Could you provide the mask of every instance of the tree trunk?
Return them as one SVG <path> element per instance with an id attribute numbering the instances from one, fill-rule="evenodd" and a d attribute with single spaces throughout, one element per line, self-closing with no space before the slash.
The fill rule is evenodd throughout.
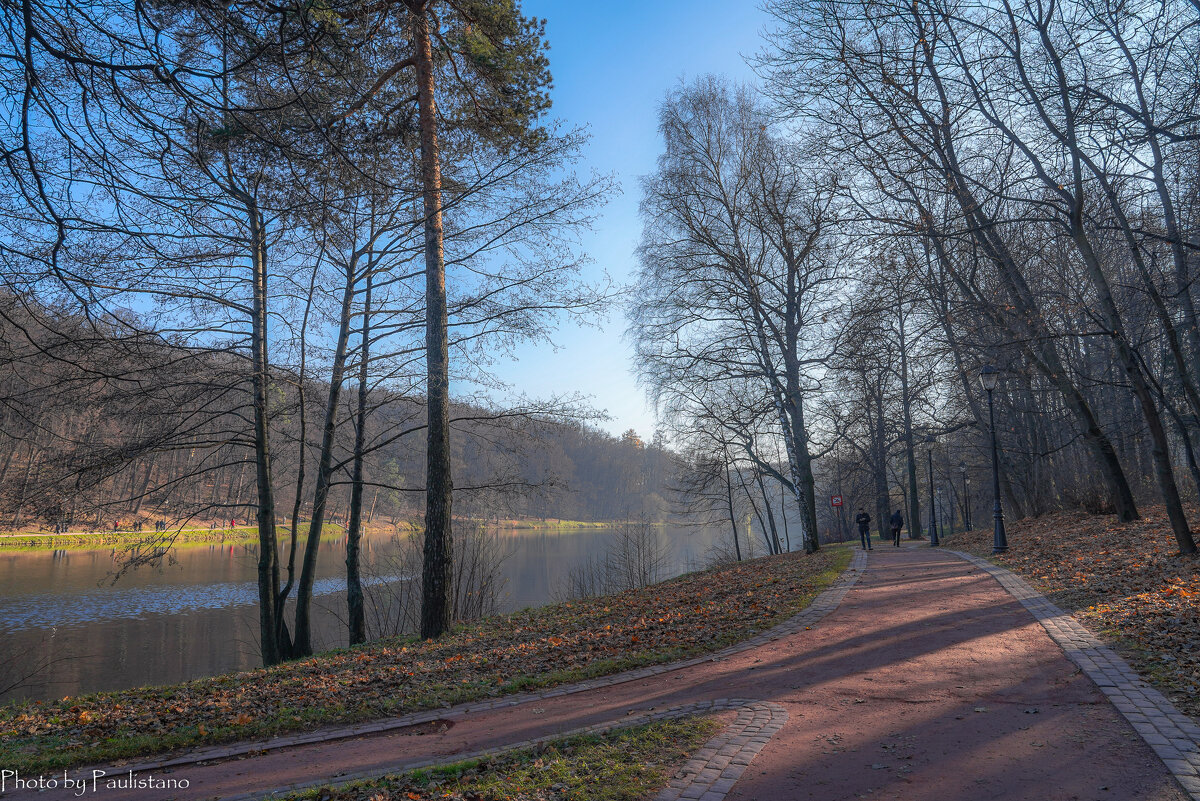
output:
<path id="1" fill-rule="evenodd" d="M 299 539 L 298 528 L 302 514 L 304 489 L 306 478 L 307 438 L 307 332 L 314 300 L 316 296 L 316 284 L 319 272 L 314 268 L 311 275 L 310 285 L 300 328 L 300 360 L 297 380 L 298 422 L 297 472 L 295 482 L 295 493 L 289 530 L 288 547 L 288 556 L 286 566 L 286 582 L 280 593 L 279 604 L 283 604 L 290 593 L 295 581 L 295 560 Z"/>
<path id="2" fill-rule="evenodd" d="M 452 479 L 449 434 L 448 329 L 443 233 L 440 165 L 438 147 L 434 68 L 426 2 L 408 2 L 412 22 L 418 96 L 421 155 L 420 161 L 424 215 L 426 298 L 427 425 L 425 538 L 423 557 L 421 618 L 420 633 L 423 638 L 437 638 L 450 627 L 453 608 L 452 589 Z"/>
<path id="3" fill-rule="evenodd" d="M 738 562 L 742 561 L 737 525 L 736 515 L 732 499 L 732 484 L 727 453 L 724 459 L 724 473 L 726 493 L 727 507 L 732 532 L 736 558 Z"/>
<path id="4" fill-rule="evenodd" d="M 1197 499 L 1200 499 L 1200 465 L 1197 461 L 1195 450 L 1191 441 L 1188 429 L 1182 418 L 1169 402 L 1165 402 L 1164 406 L 1175 424 L 1177 433 L 1184 449 L 1185 460 L 1197 493 Z"/>
<path id="5" fill-rule="evenodd" d="M 790 533 L 787 516 L 786 505 L 786 500 L 787 494 L 784 487 L 780 484 L 780 518 L 784 531 L 784 540 L 787 553 L 791 553 Z"/>
<path id="6" fill-rule="evenodd" d="M 784 396 L 776 401 L 780 408 L 780 423 L 784 432 L 793 489 L 801 519 L 801 536 L 805 553 L 815 553 L 820 548 L 815 509 L 815 485 L 803 412 L 803 401 L 799 388 L 798 367 L 794 369 L 789 358 L 787 365 L 786 388 Z"/>
<path id="7" fill-rule="evenodd" d="M 891 508 L 891 502 L 887 482 L 886 466 L 887 456 L 886 430 L 883 412 L 882 390 L 875 398 L 876 403 L 874 423 L 871 427 L 871 437 L 872 469 L 877 515 L 877 527 L 881 540 L 887 539 Z"/>
<path id="8" fill-rule="evenodd" d="M 270 374 L 268 351 L 267 278 L 267 257 L 265 233 L 262 227 L 262 219 L 256 204 L 249 199 L 246 203 L 249 223 L 252 266 L 252 300 L 251 345 L 253 370 L 252 395 L 257 494 L 257 523 L 259 544 L 258 565 L 258 584 L 260 608 L 260 643 L 264 665 L 276 664 L 290 655 L 282 630 L 282 609 L 279 600 L 279 569 L 276 545 L 275 512 L 270 453 L 268 405 Z"/>
<path id="9" fill-rule="evenodd" d="M 774 554 L 780 554 L 783 552 L 781 542 L 779 537 L 774 514 L 764 483 L 761 473 L 756 471 L 756 481 L 764 502 L 764 507 L 767 517 Z"/>
<path id="10" fill-rule="evenodd" d="M 297 591 L 294 639 L 294 649 L 297 656 L 304 656 L 313 653 L 311 634 L 311 601 L 320 541 L 328 508 L 333 466 L 333 451 L 340 394 L 344 380 L 355 280 L 355 261 L 347 265 L 339 319 L 339 323 L 326 404 L 313 500 L 313 510 L 306 539 Z"/>
<path id="11" fill-rule="evenodd" d="M 1082 200 L 1077 200 L 1072 212 L 1072 236 L 1082 256 L 1100 303 L 1101 309 L 1120 363 L 1129 380 L 1150 434 L 1150 448 L 1155 474 L 1174 534 L 1181 552 L 1185 554 L 1196 553 L 1197 548 L 1187 523 L 1170 459 L 1169 445 L 1162 419 L 1133 347 L 1128 338 L 1107 278 L 1083 230 L 1082 219 Z"/>
<path id="12" fill-rule="evenodd" d="M 899 327 L 899 348 L 901 360 L 901 397 L 903 433 L 908 481 L 909 507 L 908 525 L 909 539 L 918 539 L 922 533 L 920 518 L 920 506 L 911 415 L 911 401 L 908 376 L 908 360 L 904 311 L 901 304 L 897 316 Z"/>
<path id="13" fill-rule="evenodd" d="M 366 642 L 364 599 L 360 575 L 360 545 L 363 516 L 364 453 L 368 394 L 368 379 L 372 282 L 372 266 L 368 265 L 363 309 L 356 421 L 349 522 L 348 526 L 346 562 L 349 641 L 350 645 Z"/>
<path id="14" fill-rule="evenodd" d="M 25 464 L 21 482 L 21 486 L 15 507 L 14 522 L 15 527 L 21 525 L 23 518 L 23 512 L 27 499 L 29 485 L 38 449 L 35 446 L 32 436 L 28 447 L 29 451 Z"/>
<path id="15" fill-rule="evenodd" d="M 145 474 L 135 497 L 132 512 L 134 515 L 138 514 L 146 496 L 150 483 L 153 472 L 153 462 L 147 458 L 145 466 Z M 219 482 L 220 474 L 214 478 L 214 489 Z"/>
<path id="16" fill-rule="evenodd" d="M 741 487 L 751 507 L 753 519 L 757 519 L 763 534 L 768 554 L 774 554 L 774 549 L 771 541 L 770 534 L 764 522 L 764 519 L 744 479 L 743 472 L 739 469 L 737 471 Z M 751 529 L 748 521 L 748 538 Z"/>

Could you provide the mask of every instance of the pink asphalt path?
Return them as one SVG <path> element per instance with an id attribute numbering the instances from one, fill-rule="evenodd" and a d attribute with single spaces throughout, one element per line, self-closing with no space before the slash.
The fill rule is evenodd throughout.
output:
<path id="1" fill-rule="evenodd" d="M 147 800 L 224 798 L 352 773 L 386 770 L 556 734 L 630 715 L 710 699 L 736 697 L 775 702 L 788 710 L 787 722 L 764 747 L 726 797 L 733 800 L 846 799 L 1090 799 L 1184 801 L 1187 797 L 1161 762 L 1090 681 L 1077 670 L 1029 613 L 991 578 L 963 560 L 928 548 L 879 547 L 871 555 L 867 569 L 836 610 L 815 627 L 733 656 L 634 681 L 470 715 L 443 732 L 416 736 L 394 733 L 283 749 L 244 759 L 182 767 L 155 776 L 189 779 L 188 791 L 104 791 L 85 797 Z M 71 799 L 70 793 L 7 794 L 10 798 Z"/>

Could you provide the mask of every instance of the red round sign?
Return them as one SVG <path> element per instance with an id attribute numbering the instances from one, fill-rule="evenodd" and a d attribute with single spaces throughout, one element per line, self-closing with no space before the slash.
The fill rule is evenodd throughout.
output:
<path id="1" fill-rule="evenodd" d="M 834 495 L 830 497 L 831 506 L 836 507 L 840 507 L 843 505 L 842 496 L 838 495 Z"/>

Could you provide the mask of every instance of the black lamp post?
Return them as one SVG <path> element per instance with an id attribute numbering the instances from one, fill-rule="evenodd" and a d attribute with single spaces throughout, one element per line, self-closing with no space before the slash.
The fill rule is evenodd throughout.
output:
<path id="1" fill-rule="evenodd" d="M 963 506 L 965 531 L 972 531 L 971 518 L 971 506 L 970 479 L 967 466 L 965 462 L 960 462 L 959 466 L 959 470 L 962 476 L 964 488 L 964 499 Z"/>
<path id="2" fill-rule="evenodd" d="M 937 526 L 936 503 L 933 481 L 932 462 L 932 447 L 936 442 L 936 438 L 931 434 L 924 439 L 927 446 L 927 457 L 930 505 L 930 543 L 931 547 L 936 547 L 940 545 Z"/>
<path id="3" fill-rule="evenodd" d="M 981 368 L 979 375 L 980 382 L 988 397 L 993 475 L 994 509 L 994 538 L 993 553 L 998 554 L 1007 551 L 1007 543 L 1000 494 L 997 439 L 994 418 L 993 391 L 997 388 L 999 377 L 999 370 L 991 365 L 986 365 Z"/>

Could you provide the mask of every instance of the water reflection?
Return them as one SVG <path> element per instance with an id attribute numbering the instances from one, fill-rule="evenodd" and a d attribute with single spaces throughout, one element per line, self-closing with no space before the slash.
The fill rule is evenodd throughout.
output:
<path id="1" fill-rule="evenodd" d="M 35 682 L 10 696 L 45 698 L 149 684 L 160 684 L 258 666 L 256 549 L 250 545 L 179 546 L 161 566 L 135 570 L 112 582 L 122 554 L 112 549 L 0 553 L 0 653 L 24 655 L 24 662 L 8 667 L 9 672 L 37 663 L 53 663 Z M 607 529 L 575 531 L 515 530 L 496 532 L 508 557 L 502 566 L 501 612 L 552 603 L 572 569 L 607 553 L 613 534 Z M 344 609 L 345 541 L 322 542 L 314 605 L 314 641 L 320 649 L 345 645 Z M 658 535 L 666 551 L 664 578 L 699 566 L 718 533 L 696 528 L 663 528 Z M 388 535 L 372 535 L 363 542 L 364 574 L 374 583 L 404 580 L 396 570 L 398 543 Z M 0 688 L 6 683 L 0 660 Z"/>
<path id="2" fill-rule="evenodd" d="M 258 583 L 244 582 L 197 585 L 180 588 L 167 585 L 131 589 L 115 588 L 90 594 L 75 593 L 67 595 L 42 594 L 7 598 L 0 602 L 0 630 L 11 632 L 34 628 L 76 625 L 106 620 L 139 619 L 158 614 L 182 614 L 207 609 L 222 609 L 256 604 L 258 600 Z M 345 590 L 344 578 L 327 577 L 314 582 L 313 592 L 315 596 L 335 594 Z M 409 579 L 400 575 L 363 578 L 364 586 Z"/>

